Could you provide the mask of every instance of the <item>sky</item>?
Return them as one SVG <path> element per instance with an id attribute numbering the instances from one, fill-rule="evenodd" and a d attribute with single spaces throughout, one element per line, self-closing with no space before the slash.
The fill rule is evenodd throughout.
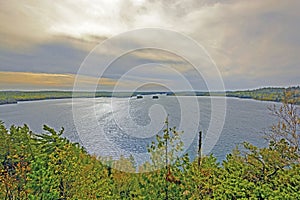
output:
<path id="1" fill-rule="evenodd" d="M 0 1 L 0 90 L 72 90 L 75 85 L 80 85 L 79 89 L 90 89 L 96 85 L 98 90 L 133 90 L 137 89 L 154 90 L 158 88 L 168 88 L 172 90 L 233 90 L 257 88 L 267 86 L 294 86 L 299 85 L 300 59 L 300 0 L 190 0 L 167 0 L 163 1 L 151 0 L 93 0 L 89 1 L 79 0 L 52 1 L 48 0 L 40 1 L 11 0 L 9 1 Z M 114 62 L 107 66 L 104 61 L 115 58 Z M 190 48 L 189 42 L 194 42 L 199 48 Z M 126 49 L 131 50 L 124 54 L 119 54 Z M 175 33 L 169 35 L 164 30 Z M 162 46 L 166 48 L 148 48 Z M 180 46 L 180 51 L 173 51 Z"/>

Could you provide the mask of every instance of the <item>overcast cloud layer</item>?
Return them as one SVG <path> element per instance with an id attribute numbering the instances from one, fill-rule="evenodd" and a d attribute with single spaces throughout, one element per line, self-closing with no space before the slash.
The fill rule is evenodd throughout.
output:
<path id="1" fill-rule="evenodd" d="M 153 27 L 158 28 L 164 28 L 185 34 L 199 43 L 206 49 L 218 66 L 224 81 L 226 89 L 236 89 L 255 88 L 263 86 L 280 86 L 299 85 L 300 47 L 300 1 L 296 0 L 239 0 L 207 1 L 203 0 L 173 1 L 137 0 L 111 1 L 70 1 L 27 1 L 12 0 L 0 2 L 0 72 L 0 77 L 6 75 L 12 76 L 13 72 L 17 72 L 18 81 L 14 82 L 10 79 L 4 78 L 0 79 L 1 89 L 60 88 L 66 89 L 71 88 L 73 78 L 83 60 L 92 48 L 103 40 L 132 29 Z M 195 84 L 203 84 L 193 80 L 193 74 L 190 66 L 177 56 L 159 51 L 144 51 L 131 54 L 128 58 L 123 60 L 124 65 L 132 65 L 136 66 L 148 62 L 157 62 L 174 67 L 177 72 L 184 73 Z M 172 72 L 160 66 L 149 65 L 148 68 L 140 69 L 138 74 L 134 73 L 130 76 L 130 84 L 139 84 L 141 78 L 154 82 L 172 82 L 176 86 L 176 77 L 172 76 Z M 105 76 L 109 87 L 124 69 L 123 63 L 116 63 L 113 69 Z M 44 75 L 40 77 L 51 77 L 51 85 L 46 80 L 34 78 L 31 84 L 29 76 L 36 77 L 38 73 Z M 206 89 L 203 85 L 195 85 L 194 89 Z M 58 76 L 57 74 L 69 75 L 65 85 L 66 76 Z M 171 44 L 175 41 L 163 41 Z M 22 73 L 26 74 L 22 81 Z M 198 52 L 190 52 L 195 54 L 196 57 Z M 41 82 L 41 87 L 36 87 Z M 133 45 L 137 41 L 131 41 Z M 126 83 L 122 89 L 126 89 Z"/>

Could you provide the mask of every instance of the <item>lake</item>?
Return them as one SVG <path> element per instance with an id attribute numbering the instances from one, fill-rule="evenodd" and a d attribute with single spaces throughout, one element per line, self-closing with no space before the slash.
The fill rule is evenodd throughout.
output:
<path id="1" fill-rule="evenodd" d="M 215 155 L 219 161 L 225 159 L 226 154 L 230 153 L 235 146 L 247 141 L 261 147 L 267 144 L 263 137 L 263 131 L 269 129 L 272 124 L 276 122 L 276 118 L 269 113 L 268 106 L 279 103 L 258 101 L 247 99 L 225 98 L 226 102 L 225 112 L 224 125 L 219 133 L 214 132 L 214 127 L 208 135 L 209 126 L 212 120 L 223 120 L 222 112 L 217 110 L 212 115 L 212 98 L 217 102 L 225 99 L 222 97 L 182 97 L 166 96 L 160 95 L 158 99 L 153 99 L 152 96 L 145 96 L 141 99 L 133 98 L 99 98 L 93 99 L 89 98 L 71 99 L 49 100 L 21 102 L 17 104 L 3 105 L 0 106 L 0 120 L 4 121 L 6 126 L 27 124 L 32 130 L 38 133 L 43 132 L 42 127 L 45 124 L 58 130 L 63 126 L 65 130 L 64 136 L 74 142 L 78 142 L 86 148 L 89 153 L 101 156 L 109 156 L 116 158 L 122 155 L 128 156 L 133 154 L 138 164 L 150 158 L 147 155 L 147 146 L 154 140 L 156 134 L 161 134 L 165 127 L 164 122 L 168 114 L 169 127 L 177 126 L 179 130 L 184 131 L 183 135 L 183 139 L 187 144 L 184 150 L 193 158 L 197 155 L 198 141 L 198 132 L 203 130 L 203 151 L 206 155 L 211 153 Z M 207 144 L 205 138 L 210 137 L 209 134 L 213 135 L 214 142 Z M 197 102 L 197 107 L 191 107 L 193 102 Z"/>

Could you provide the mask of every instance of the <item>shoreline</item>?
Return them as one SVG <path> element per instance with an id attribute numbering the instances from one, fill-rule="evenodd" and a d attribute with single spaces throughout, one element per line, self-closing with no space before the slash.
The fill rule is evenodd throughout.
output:
<path id="1" fill-rule="evenodd" d="M 33 101 L 31 102 L 38 101 L 51 100 L 70 99 L 74 98 L 78 99 L 83 98 L 130 98 L 130 96 L 97 96 L 93 97 L 89 96 L 83 96 L 81 97 L 56 97 L 38 98 L 33 98 L 16 100 L 8 101 L 1 101 L 0 99 L 0 106 L 4 105 L 8 105 L 17 104 L 20 102 L 28 102 Z M 281 103 L 281 101 L 271 100 L 265 100 L 252 98 L 248 98 L 235 96 L 228 95 L 224 96 L 216 95 L 194 95 L 196 97 L 217 97 L 234 98 L 239 99 L 244 100 L 242 99 L 248 100 L 253 100 L 257 101 L 268 102 Z M 186 97 L 191 96 L 193 95 L 171 95 L 173 96 Z M 298 102 L 296 105 L 300 105 Z M 169 94 L 168 96 L 170 96 Z"/>
<path id="2" fill-rule="evenodd" d="M 156 91 L 136 91 L 132 92 L 126 91 L 111 92 L 107 91 L 99 91 L 95 92 L 79 91 L 75 92 L 69 91 L 0 91 L 0 105 L 15 104 L 19 102 L 26 101 L 34 101 L 41 100 L 58 99 L 81 98 L 94 98 L 105 97 L 126 98 L 138 96 L 153 95 L 180 96 L 187 96 L 220 97 L 232 97 L 242 99 L 250 99 L 259 101 L 274 102 L 278 103 L 282 102 L 285 97 L 286 92 L 291 96 L 289 97 L 294 99 L 296 105 L 300 105 L 300 86 L 295 87 L 281 88 L 263 88 L 251 90 L 233 91 L 218 92 L 218 91 L 209 92 L 199 91 L 178 91 L 174 92 L 166 91 L 168 92 Z"/>

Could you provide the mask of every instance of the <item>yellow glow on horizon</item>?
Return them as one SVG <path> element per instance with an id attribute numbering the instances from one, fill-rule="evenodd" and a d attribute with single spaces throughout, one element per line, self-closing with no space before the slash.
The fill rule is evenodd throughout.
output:
<path id="1" fill-rule="evenodd" d="M 75 74 L 56 74 L 42 73 L 20 72 L 6 72 L 2 71 L 1 73 L 0 71 L 0 84 L 3 85 L 19 85 L 34 86 L 53 87 L 57 88 L 58 87 L 73 87 L 73 86 L 76 76 Z M 80 83 L 88 85 L 91 84 L 96 84 L 94 83 L 100 84 L 103 86 L 114 86 L 116 82 L 112 79 L 106 78 L 101 78 L 99 79 L 95 77 L 85 76 L 78 76 L 77 79 Z"/>

